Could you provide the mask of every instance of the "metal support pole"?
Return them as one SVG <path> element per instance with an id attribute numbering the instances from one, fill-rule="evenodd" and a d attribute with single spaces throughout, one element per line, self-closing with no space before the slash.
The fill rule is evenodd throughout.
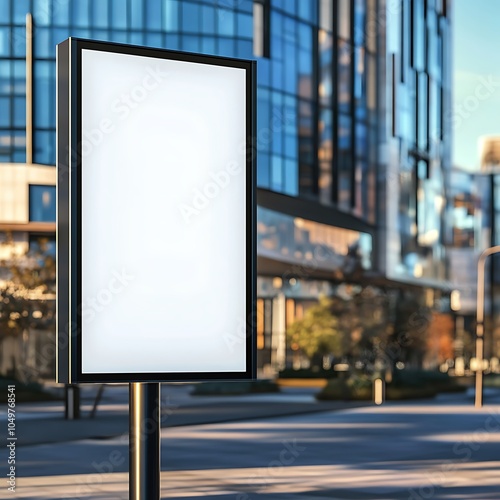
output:
<path id="1" fill-rule="evenodd" d="M 160 500 L 160 383 L 130 383 L 129 394 L 129 500 Z"/>
<path id="2" fill-rule="evenodd" d="M 485 262 L 487 257 L 493 254 L 500 252 L 500 246 L 494 246 L 483 251 L 479 258 L 478 263 L 477 294 L 477 308 L 476 331 L 476 359 L 475 396 L 475 408 L 481 408 L 483 404 L 483 370 L 484 348 L 484 306 L 485 284 Z"/>

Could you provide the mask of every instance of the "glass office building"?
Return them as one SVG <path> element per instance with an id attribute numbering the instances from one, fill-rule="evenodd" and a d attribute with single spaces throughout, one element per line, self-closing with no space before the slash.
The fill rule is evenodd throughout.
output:
<path id="1" fill-rule="evenodd" d="M 481 254 L 485 249 L 500 244 L 500 175 L 497 162 L 485 163 L 481 160 L 481 170 L 469 171 L 456 168 L 450 169 L 447 185 L 447 229 L 446 240 L 450 282 L 457 293 L 458 301 L 453 309 L 456 323 L 456 342 L 457 358 L 462 357 L 464 370 L 470 369 L 471 359 L 475 357 L 475 348 L 474 344 L 477 314 L 478 261 Z M 500 255 L 494 254 L 485 260 L 484 293 L 484 304 L 485 326 L 484 357 L 489 360 L 491 370 L 498 373 L 500 369 L 499 355 L 500 354 Z"/>
<path id="2" fill-rule="evenodd" d="M 447 0 L 80 0 L 0 0 L 0 215 L 0 230 L 17 231 L 21 240 L 43 231 L 53 235 L 53 192 L 55 181 L 55 45 L 69 36 L 128 43 L 241 58 L 255 58 L 258 62 L 258 172 L 258 342 L 261 369 L 285 366 L 284 333 L 287 325 L 323 293 L 333 293 L 343 282 L 368 284 L 396 288 L 410 286 L 422 293 L 437 289 L 445 275 L 445 255 L 443 243 L 444 172 L 448 166 L 451 125 L 446 119 L 450 90 L 449 42 L 450 28 Z M 33 15 L 33 25 L 26 37 L 26 13 Z M 18 195 L 6 194 L 9 183 L 15 183 Z"/>

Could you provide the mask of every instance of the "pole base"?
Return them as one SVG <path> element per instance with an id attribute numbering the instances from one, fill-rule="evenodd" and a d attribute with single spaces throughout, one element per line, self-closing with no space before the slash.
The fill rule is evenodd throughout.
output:
<path id="1" fill-rule="evenodd" d="M 159 383 L 135 383 L 130 383 L 129 394 L 129 500 L 160 500 L 160 408 L 161 404 Z"/>

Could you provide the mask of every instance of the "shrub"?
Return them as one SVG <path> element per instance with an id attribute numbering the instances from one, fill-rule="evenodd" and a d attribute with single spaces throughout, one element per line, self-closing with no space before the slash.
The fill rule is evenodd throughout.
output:
<path id="1" fill-rule="evenodd" d="M 484 386 L 487 387 L 500 387 L 500 375 L 491 373 L 484 376 Z"/>
<path id="2" fill-rule="evenodd" d="M 394 372 L 392 382 L 386 385 L 386 400 L 400 400 L 435 397 L 440 392 L 460 391 L 465 390 L 465 387 L 460 385 L 446 374 L 438 372 L 419 370 L 403 370 Z M 367 376 L 359 375 L 352 375 L 347 379 L 335 379 L 329 380 L 325 388 L 316 395 L 316 398 L 320 400 L 363 400 L 368 401 L 372 399 L 373 395 L 373 380 Z"/>
<path id="3" fill-rule="evenodd" d="M 362 377 L 351 377 L 348 379 L 343 379 L 341 378 L 329 380 L 326 386 L 315 396 L 319 400 L 370 400 L 372 396 L 372 383 L 368 378 Z"/>
<path id="4" fill-rule="evenodd" d="M 337 377 L 337 372 L 331 369 L 327 370 L 320 368 L 312 368 L 295 370 L 290 368 L 288 368 L 279 372 L 279 378 L 288 379 L 296 379 L 300 378 L 309 379 L 321 378 L 322 379 L 331 379 Z"/>
<path id="5" fill-rule="evenodd" d="M 386 388 L 386 400 L 403 400 L 414 399 L 429 398 L 433 398 L 439 393 L 435 389 L 430 386 L 416 387 L 411 387 L 409 386 L 405 387 L 388 384 Z"/>
<path id="6" fill-rule="evenodd" d="M 465 387 L 459 384 L 455 379 L 451 378 L 448 374 L 437 371 L 420 370 L 412 369 L 407 369 L 403 370 L 397 370 L 393 373 L 392 386 L 410 388 L 408 387 L 419 388 L 429 386 L 435 389 L 436 392 L 452 392 L 465 390 Z"/>

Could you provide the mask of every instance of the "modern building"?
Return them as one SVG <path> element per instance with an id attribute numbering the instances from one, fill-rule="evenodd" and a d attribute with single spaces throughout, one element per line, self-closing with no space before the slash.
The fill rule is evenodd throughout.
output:
<path id="1" fill-rule="evenodd" d="M 54 236 L 55 142 L 55 45 L 69 36 L 121 42 L 195 52 L 258 59 L 258 305 L 257 325 L 260 370 L 267 374 L 286 365 L 285 327 L 323 294 L 332 294 L 345 284 L 377 286 L 391 294 L 410 293 L 428 305 L 440 305 L 447 268 L 444 242 L 445 172 L 449 168 L 451 124 L 447 119 L 450 102 L 450 1 L 446 0 L 150 0 L 78 0 L 1 0 L 0 9 L 0 231 L 12 231 L 27 244 L 40 232 Z M 33 15 L 32 25 L 26 38 L 26 13 Z"/>
<path id="2" fill-rule="evenodd" d="M 484 136 L 478 140 L 478 168 L 468 171 L 456 168 L 450 168 L 447 193 L 448 203 L 448 232 L 446 240 L 449 268 L 449 279 L 459 298 L 454 311 L 456 322 L 456 359 L 463 358 L 463 366 L 466 371 L 475 355 L 474 337 L 475 331 L 478 276 L 477 264 L 481 251 L 500 244 L 500 138 L 496 136 Z M 484 305 L 485 323 L 485 357 L 490 363 L 492 371 L 500 371 L 500 287 L 500 257 L 494 254 L 485 261 Z"/>

